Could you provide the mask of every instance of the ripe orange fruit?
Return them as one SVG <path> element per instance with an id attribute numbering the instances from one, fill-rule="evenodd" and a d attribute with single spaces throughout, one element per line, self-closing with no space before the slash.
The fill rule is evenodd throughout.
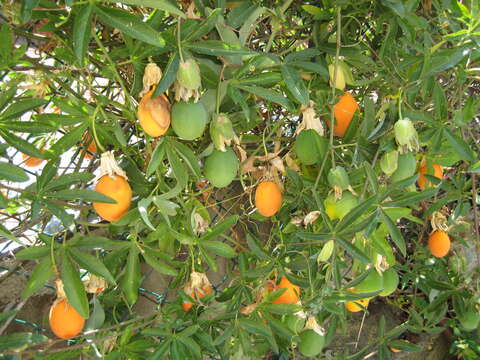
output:
<path id="1" fill-rule="evenodd" d="M 348 311 L 353 312 L 358 312 L 364 309 L 360 306 L 362 306 L 365 308 L 367 308 L 370 300 L 369 298 L 366 298 L 357 300 L 353 301 L 349 301 L 345 302 L 345 306 Z"/>
<path id="2" fill-rule="evenodd" d="M 77 311 L 76 309 L 67 302 L 67 300 L 63 299 L 53 304 L 50 310 L 49 317 L 49 321 L 50 327 L 53 333 L 58 337 L 62 339 L 69 339 L 79 334 L 82 330 L 84 326 L 85 320 Z"/>
<path id="3" fill-rule="evenodd" d="M 36 167 L 40 165 L 44 160 L 45 159 L 43 159 L 32 157 L 26 154 L 22 154 L 23 162 L 26 166 L 31 167 Z M 45 149 L 42 147 L 41 151 L 43 151 Z"/>
<path id="4" fill-rule="evenodd" d="M 417 181 L 420 188 L 420 189 L 424 190 L 427 187 L 429 187 L 433 184 L 427 180 L 424 174 L 431 175 L 433 174 L 429 173 L 428 174 L 428 170 L 427 165 L 425 161 L 422 161 L 421 165 L 418 171 L 419 175 L 419 177 Z M 443 168 L 440 164 L 432 163 L 432 165 L 434 172 L 433 176 L 434 176 L 439 179 L 443 179 Z"/>
<path id="5" fill-rule="evenodd" d="M 279 186 L 275 183 L 271 181 L 265 181 L 260 183 L 257 187 L 255 195 L 255 204 L 260 214 L 266 217 L 272 216 L 278 212 L 281 207 L 282 203 L 282 194 Z"/>
<path id="6" fill-rule="evenodd" d="M 282 303 L 285 304 L 295 304 L 299 301 L 300 287 L 291 283 L 284 275 L 275 290 L 283 289 L 287 289 L 279 297 L 271 303 L 278 304 Z"/>
<path id="7" fill-rule="evenodd" d="M 170 104 L 167 97 L 163 94 L 152 99 L 151 97 L 155 89 L 152 89 L 143 96 L 139 104 L 137 114 L 142 128 L 147 134 L 153 137 L 157 137 L 163 135 L 168 130 L 171 121 L 170 116 Z"/>
<path id="8" fill-rule="evenodd" d="M 195 297 L 190 294 L 188 294 L 189 296 L 195 298 L 193 299 L 199 300 L 212 293 L 213 291 L 210 285 L 207 285 L 202 288 L 202 291 L 198 290 L 195 291 Z M 186 301 L 182 303 L 182 307 L 185 312 L 187 312 L 193 307 L 193 303 L 189 301 Z"/>
<path id="9" fill-rule="evenodd" d="M 118 202 L 114 204 L 106 203 L 93 203 L 93 206 L 98 215 L 105 220 L 110 221 L 115 221 L 120 219 L 129 209 L 131 203 L 132 191 L 126 179 L 117 175 L 112 176 L 104 175 L 98 182 L 95 188 L 95 191 L 110 197 Z"/>
<path id="10" fill-rule="evenodd" d="M 430 234 L 428 242 L 428 246 L 431 253 L 436 257 L 441 258 L 448 254 L 450 247 L 451 242 L 449 236 L 444 231 L 436 230 Z"/>
<path id="11" fill-rule="evenodd" d="M 354 98 L 350 93 L 346 92 L 334 106 L 334 110 L 335 122 L 333 131 L 335 136 L 343 137 L 345 134 L 353 117 L 355 112 L 359 108 L 358 104 Z M 330 122 L 327 118 L 327 124 L 330 128 L 331 126 Z"/>

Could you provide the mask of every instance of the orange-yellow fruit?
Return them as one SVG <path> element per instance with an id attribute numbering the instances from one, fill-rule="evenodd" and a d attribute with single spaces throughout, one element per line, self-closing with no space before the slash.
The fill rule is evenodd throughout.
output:
<path id="1" fill-rule="evenodd" d="M 170 104 L 166 96 L 163 94 L 152 99 L 152 95 L 155 89 L 152 89 L 143 96 L 139 104 L 137 114 L 142 128 L 147 134 L 153 137 L 157 137 L 163 135 L 168 130 L 171 121 L 170 116 Z"/>
<path id="2" fill-rule="evenodd" d="M 402 350 L 392 347 L 389 347 L 390 350 L 395 353 L 401 352 Z"/>
<path id="3" fill-rule="evenodd" d="M 23 162 L 26 166 L 31 167 L 36 167 L 40 165 L 44 160 L 44 159 L 37 158 L 30 156 L 26 154 L 22 154 Z M 45 149 L 43 148 L 40 150 L 42 151 Z"/>
<path id="4" fill-rule="evenodd" d="M 278 304 L 282 303 L 285 304 L 295 304 L 299 301 L 300 287 L 291 283 L 284 275 L 281 280 L 276 289 L 276 290 L 283 289 L 287 289 L 279 297 L 271 303 Z"/>
<path id="5" fill-rule="evenodd" d="M 84 326 L 85 320 L 77 311 L 73 306 L 71 306 L 65 299 L 53 304 L 50 310 L 49 317 L 49 321 L 50 327 L 53 333 L 58 337 L 62 339 L 69 339 L 74 337 L 78 335 L 82 330 Z"/>
<path id="6" fill-rule="evenodd" d="M 425 174 L 429 175 L 433 175 L 430 173 L 428 173 L 428 170 L 427 165 L 425 161 L 423 161 L 418 171 L 419 175 L 419 177 L 417 181 L 420 188 L 420 189 L 424 190 L 426 187 L 430 187 L 433 183 L 429 182 L 425 176 Z M 440 164 L 433 163 L 432 165 L 434 172 L 433 176 L 441 180 L 443 177 L 443 168 Z"/>
<path id="7" fill-rule="evenodd" d="M 116 175 L 112 176 L 104 175 L 98 182 L 94 190 L 109 197 L 117 201 L 117 204 L 103 203 L 93 203 L 93 207 L 99 216 L 108 221 L 115 221 L 120 219 L 129 209 L 131 203 L 132 191 L 129 184 L 123 177 Z"/>
<path id="8" fill-rule="evenodd" d="M 356 110 L 359 108 L 358 104 L 354 98 L 350 93 L 346 92 L 334 106 L 334 110 L 335 122 L 333 131 L 335 136 L 343 137 L 345 134 L 348 128 Z M 330 128 L 331 126 L 330 122 L 327 118 L 327 124 Z"/>
<path id="9" fill-rule="evenodd" d="M 277 213 L 281 207 L 282 203 L 282 193 L 280 187 L 275 183 L 271 181 L 265 181 L 260 183 L 257 187 L 255 195 L 255 204 L 260 214 L 266 217 L 270 217 Z"/>
<path id="10" fill-rule="evenodd" d="M 353 312 L 358 312 L 364 309 L 360 306 L 362 306 L 365 308 L 367 308 L 370 300 L 369 298 L 364 298 L 366 299 L 361 299 L 353 301 L 349 301 L 345 302 L 345 306 L 348 311 Z"/>
<path id="11" fill-rule="evenodd" d="M 436 230 L 430 234 L 428 242 L 428 246 L 431 253 L 436 257 L 441 258 L 448 254 L 450 247 L 451 243 L 448 234 L 442 231 Z"/>
<path id="12" fill-rule="evenodd" d="M 196 289 L 195 294 L 194 298 L 197 300 L 199 300 L 212 293 L 213 291 L 210 285 L 207 285 L 203 287 L 203 291 L 197 290 Z M 186 301 L 182 303 L 182 307 L 185 312 L 187 312 L 192 308 L 194 304 L 193 303 L 189 301 Z M 189 295 L 192 297 L 194 296 Z"/>

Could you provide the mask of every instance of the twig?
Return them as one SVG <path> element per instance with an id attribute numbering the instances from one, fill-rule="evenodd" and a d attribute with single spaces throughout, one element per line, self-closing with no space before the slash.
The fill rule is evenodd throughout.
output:
<path id="1" fill-rule="evenodd" d="M 16 316 L 16 312 L 17 312 L 22 309 L 26 302 L 27 302 L 28 298 L 25 299 L 18 303 L 14 310 L 15 310 L 15 313 L 10 316 L 4 323 L 0 329 L 0 335 L 4 332 Z"/>

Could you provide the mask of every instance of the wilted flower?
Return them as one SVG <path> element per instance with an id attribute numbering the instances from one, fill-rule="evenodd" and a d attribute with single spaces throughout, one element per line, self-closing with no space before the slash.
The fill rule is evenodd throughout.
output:
<path id="1" fill-rule="evenodd" d="M 404 153 L 410 151 L 418 151 L 420 147 L 419 142 L 418 135 L 416 130 L 412 122 L 407 118 L 399 120 L 395 123 L 394 128 L 395 138 L 399 146 L 400 153 Z"/>
<path id="2" fill-rule="evenodd" d="M 232 124 L 230 120 L 226 114 L 219 114 L 213 117 L 210 127 L 210 134 L 213 142 L 216 149 L 225 152 L 226 150 L 226 146 L 231 146 L 232 141 L 239 145 L 239 140 L 234 131 Z"/>
<path id="3" fill-rule="evenodd" d="M 398 166 L 398 152 L 395 150 L 391 150 L 393 151 L 386 152 L 382 157 L 380 161 L 380 166 L 383 172 L 388 176 L 390 176 L 397 170 Z"/>

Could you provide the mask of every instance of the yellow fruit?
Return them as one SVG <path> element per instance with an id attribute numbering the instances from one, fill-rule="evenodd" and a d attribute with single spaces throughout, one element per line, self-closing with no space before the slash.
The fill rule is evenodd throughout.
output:
<path id="1" fill-rule="evenodd" d="M 278 212 L 281 207 L 282 201 L 282 194 L 279 186 L 275 183 L 271 181 L 265 181 L 260 183 L 257 187 L 255 195 L 255 204 L 260 214 L 266 217 L 272 216 Z"/>
<path id="2" fill-rule="evenodd" d="M 137 114 L 142 128 L 147 134 L 153 137 L 157 137 L 163 135 L 168 129 L 170 125 L 170 105 L 166 96 L 162 94 L 152 99 L 154 89 L 152 89 L 143 96 L 139 104 Z"/>
<path id="3" fill-rule="evenodd" d="M 53 333 L 58 337 L 62 339 L 69 339 L 74 337 L 79 334 L 82 330 L 84 326 L 85 320 L 77 311 L 74 307 L 72 307 L 65 299 L 57 302 L 53 304 L 50 310 L 49 317 L 49 321 L 50 327 Z"/>
<path id="4" fill-rule="evenodd" d="M 451 242 L 449 236 L 444 231 L 436 230 L 430 234 L 428 242 L 428 246 L 431 253 L 436 257 L 441 258 L 448 254 L 450 247 Z"/>
<path id="5" fill-rule="evenodd" d="M 433 186 L 431 185 L 433 184 L 429 182 L 425 176 L 426 174 L 429 175 L 433 175 L 430 173 L 428 173 L 428 170 L 427 165 L 425 161 L 423 161 L 418 171 L 419 175 L 419 177 L 417 181 L 419 186 L 421 190 L 423 190 L 427 187 Z M 443 177 L 443 168 L 440 164 L 433 163 L 432 166 L 434 171 L 433 176 L 441 180 Z"/>
<path id="6" fill-rule="evenodd" d="M 351 94 L 347 92 L 345 92 L 338 102 L 338 103 L 334 105 L 334 112 L 335 122 L 333 131 L 335 136 L 343 137 L 345 134 L 355 113 L 359 107 L 357 102 Z M 330 128 L 331 126 L 330 122 L 327 118 L 327 124 Z"/>
<path id="7" fill-rule="evenodd" d="M 109 197 L 117 201 L 115 204 L 105 203 L 93 203 L 93 207 L 99 216 L 108 221 L 117 221 L 129 210 L 132 196 L 132 191 L 126 179 L 117 175 L 112 176 L 104 175 L 98 182 L 95 188 L 96 191 Z"/>
<path id="8" fill-rule="evenodd" d="M 277 304 L 295 304 L 299 301 L 300 288 L 299 286 L 292 284 L 284 275 L 275 290 L 286 289 L 279 297 L 275 299 L 272 303 Z"/>
<path id="9" fill-rule="evenodd" d="M 353 301 L 349 301 L 345 302 L 345 306 L 348 311 L 353 312 L 358 312 L 364 309 L 360 306 L 362 306 L 365 308 L 367 308 L 370 300 L 369 298 L 364 298 L 366 299 L 361 299 Z"/>

